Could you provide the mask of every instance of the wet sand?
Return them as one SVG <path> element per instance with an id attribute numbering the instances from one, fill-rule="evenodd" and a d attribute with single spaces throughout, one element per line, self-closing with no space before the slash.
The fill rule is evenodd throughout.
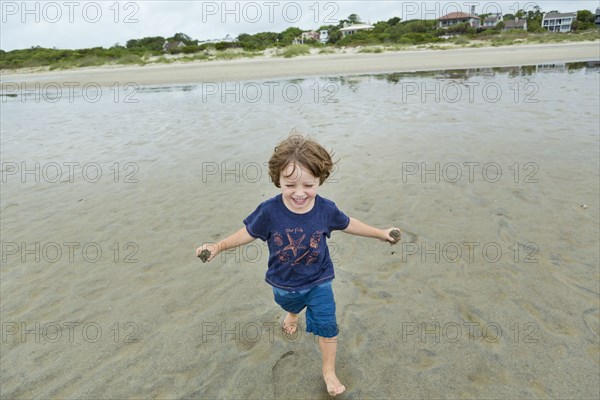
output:
<path id="1" fill-rule="evenodd" d="M 337 363 L 339 377 L 347 388 L 346 399 L 483 398 L 596 398 L 600 387 L 599 182 L 598 69 L 558 67 L 545 73 L 541 67 L 440 72 L 432 75 L 370 75 L 294 81 L 306 94 L 297 102 L 261 98 L 258 103 L 215 96 L 203 100 L 199 87 L 164 86 L 137 93 L 137 103 L 113 102 L 112 92 L 95 103 L 76 98 L 49 102 L 17 98 L 1 103 L 3 179 L 0 200 L 2 255 L 0 282 L 2 329 L 0 368 L 2 399 L 328 399 L 320 373 L 320 355 L 313 337 L 304 333 L 305 315 L 301 315 L 299 335 L 287 338 L 278 327 L 285 314 L 275 303 L 264 277 L 267 260 L 266 247 L 259 241 L 203 264 L 193 253 L 204 241 L 214 241 L 236 230 L 261 201 L 278 193 L 263 168 L 274 146 L 294 127 L 317 138 L 340 159 L 339 167 L 319 191 L 349 215 L 380 228 L 397 225 L 404 233 L 397 246 L 335 232 L 329 243 L 336 270 L 334 285 L 340 329 Z M 446 96 L 402 96 L 402 87 L 432 87 L 448 83 Z M 336 103 L 313 99 L 314 88 L 333 87 Z M 475 88 L 475 99 L 450 97 L 464 82 Z M 501 99 L 481 90 L 486 86 L 503 90 Z M 11 170 L 18 167 L 31 171 L 24 176 Z M 62 167 L 62 176 L 55 180 L 56 164 Z M 65 163 L 76 163 L 71 174 Z"/>

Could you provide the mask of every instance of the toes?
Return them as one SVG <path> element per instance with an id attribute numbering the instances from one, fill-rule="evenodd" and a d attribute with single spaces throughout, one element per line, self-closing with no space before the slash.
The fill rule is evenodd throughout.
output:
<path id="1" fill-rule="evenodd" d="M 297 329 L 298 317 L 291 317 L 289 313 L 288 313 L 284 319 L 283 324 L 283 330 L 288 334 L 293 334 L 295 333 Z"/>
<path id="2" fill-rule="evenodd" d="M 288 334 L 294 334 L 296 330 L 296 327 L 292 325 L 287 325 L 289 326 L 284 326 L 284 331 Z"/>
<path id="3" fill-rule="evenodd" d="M 282 327 L 285 333 L 286 332 L 288 334 L 293 334 L 296 332 L 297 328 L 297 324 L 295 323 L 284 323 L 283 327 Z"/>
<path id="4" fill-rule="evenodd" d="M 334 397 L 339 394 L 341 394 L 346 390 L 345 386 L 338 381 L 337 383 L 334 382 L 330 383 L 326 383 L 328 394 L 333 397 Z"/>

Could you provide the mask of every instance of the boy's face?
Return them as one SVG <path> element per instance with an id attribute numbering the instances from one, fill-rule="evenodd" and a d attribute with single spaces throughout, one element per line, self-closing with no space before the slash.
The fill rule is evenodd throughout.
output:
<path id="1" fill-rule="evenodd" d="M 299 164 L 289 163 L 280 175 L 280 183 L 283 201 L 287 208 L 293 212 L 300 214 L 308 212 L 313 208 L 319 184 L 319 179 L 311 174 L 309 171 Z"/>

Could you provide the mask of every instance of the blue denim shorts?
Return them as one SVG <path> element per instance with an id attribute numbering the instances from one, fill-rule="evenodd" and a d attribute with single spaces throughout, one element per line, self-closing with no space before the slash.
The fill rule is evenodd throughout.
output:
<path id="1" fill-rule="evenodd" d="M 282 307 L 285 311 L 298 314 L 306 307 L 306 331 L 314 334 L 318 336 L 330 338 L 338 335 L 338 329 L 336 319 L 336 310 L 331 281 L 329 281 L 311 288 L 299 291 L 289 291 L 274 287 L 273 290 L 275 302 Z"/>

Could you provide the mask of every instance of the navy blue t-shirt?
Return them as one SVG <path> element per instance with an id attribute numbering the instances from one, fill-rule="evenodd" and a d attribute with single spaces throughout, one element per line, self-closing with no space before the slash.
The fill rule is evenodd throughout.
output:
<path id="1" fill-rule="evenodd" d="M 268 269 L 266 273 L 266 282 L 276 287 L 287 290 L 303 290 L 333 279 L 334 275 L 334 270 L 325 239 L 330 237 L 332 231 L 345 229 L 350 221 L 349 217 L 339 210 L 334 202 L 316 195 L 313 207 L 308 213 L 298 214 L 291 211 L 284 205 L 281 193 L 280 194 L 261 203 L 254 212 L 244 219 L 244 223 L 248 232 L 252 237 L 267 241 L 269 252 Z"/>

